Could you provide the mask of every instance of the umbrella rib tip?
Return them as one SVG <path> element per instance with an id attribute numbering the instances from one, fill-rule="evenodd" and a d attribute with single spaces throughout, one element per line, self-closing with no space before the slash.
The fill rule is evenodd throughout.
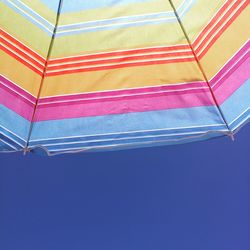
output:
<path id="1" fill-rule="evenodd" d="M 23 155 L 25 155 L 31 151 L 28 147 L 24 147 L 26 148 L 23 148 Z"/>

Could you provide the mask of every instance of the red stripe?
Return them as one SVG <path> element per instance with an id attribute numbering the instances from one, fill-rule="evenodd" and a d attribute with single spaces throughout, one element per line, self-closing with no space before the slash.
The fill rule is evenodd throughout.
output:
<path id="1" fill-rule="evenodd" d="M 21 51 L 21 50 L 14 46 L 10 43 L 7 41 L 3 39 L 2 41 L 3 43 L 4 44 L 10 49 L 14 51 L 19 55 L 17 56 L 25 57 L 23 58 L 27 59 L 27 64 L 28 62 L 28 61 L 33 64 L 35 65 L 43 71 L 44 67 L 45 66 L 38 63 L 38 62 L 29 56 L 29 54 L 27 54 Z M 21 57 L 20 60 L 22 60 Z"/>
<path id="2" fill-rule="evenodd" d="M 231 17 L 229 21 L 225 23 L 226 19 L 234 12 L 235 8 L 236 8 L 241 4 L 238 2 L 236 2 L 223 18 L 219 21 L 207 35 L 206 37 L 199 46 L 198 48 L 195 48 L 195 52 L 198 53 L 206 46 L 206 43 L 210 38 L 212 36 L 219 30 L 220 30 L 219 34 L 220 34 L 219 36 L 217 35 L 214 39 L 213 37 L 213 41 L 216 41 L 218 37 L 226 30 L 226 28 L 230 26 L 230 25 L 242 11 L 247 5 L 247 3 L 246 3 Z M 210 48 L 214 42 L 210 42 L 208 46 Z M 207 48 L 206 49 L 207 51 Z"/>
<path id="3" fill-rule="evenodd" d="M 176 45 L 172 46 L 155 48 L 147 48 L 130 50 L 122 51 L 107 52 L 95 54 L 85 55 L 80 56 L 72 57 L 57 59 L 52 59 L 49 61 L 49 65 L 67 62 L 73 62 L 83 60 L 97 59 L 101 58 L 114 57 L 130 55 L 133 55 L 146 53 L 163 52 L 161 53 L 168 52 L 176 52 L 179 50 L 190 50 L 190 47 L 187 45 Z"/>
<path id="4" fill-rule="evenodd" d="M 134 56 L 140 53 L 167 52 L 172 53 L 177 56 L 182 55 L 189 55 L 191 52 L 178 52 L 178 50 L 186 50 L 190 49 L 188 45 L 177 45 L 158 48 L 149 48 L 130 50 L 125 51 L 107 52 L 96 54 L 65 58 L 50 60 L 49 65 L 52 65 L 56 63 L 71 62 L 74 63 L 67 65 L 51 66 L 47 69 L 52 70 L 67 68 L 68 70 L 57 72 L 47 72 L 46 76 L 53 76 L 73 73 L 90 71 L 105 70 L 127 67 L 140 66 L 169 63 L 174 62 L 182 62 L 193 61 L 193 58 L 188 58 L 184 59 L 180 58 L 176 59 L 159 61 L 126 63 L 119 65 L 93 67 L 82 69 L 68 69 L 73 67 L 95 65 L 109 63 L 113 63 L 126 62 L 130 60 L 150 59 L 161 58 L 167 58 L 167 55 L 154 55 Z M 197 53 L 202 50 L 208 40 L 214 33 L 220 29 L 217 35 L 213 38 L 209 44 L 199 57 L 199 59 L 203 57 L 209 49 L 222 34 L 249 4 L 249 1 L 246 1 L 235 14 L 226 24 L 222 29 L 221 27 L 225 21 L 239 4 L 242 1 L 237 1 L 225 15 L 207 35 L 206 37 L 195 51 Z M 219 11 L 212 20 L 205 28 L 194 42 L 193 45 L 195 47 L 206 33 L 213 25 L 220 16 L 224 13 L 226 9 L 233 1 L 231 0 L 226 2 L 224 6 Z M 0 34 L 7 38 L 31 55 L 45 63 L 45 59 L 40 56 L 2 30 L 0 30 Z M 13 53 L 1 46 L 1 49 L 40 75 L 42 75 L 42 73 L 22 59 L 18 57 Z M 30 61 L 41 69 L 41 65 L 31 58 L 30 58 L 18 49 L 12 47 L 14 46 L 8 43 L 8 46 Z M 76 62 L 82 60 L 98 59 L 103 58 L 120 56 L 124 56 L 128 56 L 124 58 L 120 58 L 101 60 L 97 62 Z"/>
<path id="5" fill-rule="evenodd" d="M 213 34 L 221 28 L 226 20 L 231 14 L 241 3 L 239 2 L 234 3 L 231 7 L 226 13 L 225 12 L 229 5 L 234 1 L 228 1 L 219 11 L 212 20 L 206 27 L 195 41 L 192 46 L 196 46 L 199 42 L 206 35 L 206 38 L 202 42 L 196 50 L 196 54 L 205 47 L 206 43 Z M 61 65 L 49 67 L 49 70 L 63 69 L 73 67 L 78 67 L 91 65 L 95 65 L 103 63 L 103 64 L 108 63 L 117 63 L 134 59 L 135 60 L 143 59 L 152 58 L 159 58 L 165 56 L 153 55 L 147 55 L 145 56 L 129 57 L 121 59 L 113 59 L 101 60 L 97 62 L 90 62 L 74 63 L 67 65 Z M 220 31 L 217 36 L 215 36 L 206 48 L 202 54 L 199 58 L 203 57 L 205 54 L 220 36 L 230 25 L 237 17 L 243 10 L 248 4 L 246 1 L 245 3 L 226 24 Z M 216 22 L 219 17 L 224 14 L 224 17 L 219 21 L 207 35 L 206 33 Z M 91 55 L 86 57 L 82 56 L 81 58 L 101 58 L 97 55 Z M 73 58 L 67 58 L 68 62 L 72 61 L 73 62 L 79 59 L 81 57 Z M 181 52 L 175 52 L 174 54 L 177 56 L 181 54 Z M 62 63 L 64 59 L 60 59 L 57 63 Z M 188 55 L 191 53 L 187 52 L 186 54 L 182 52 L 183 55 Z M 130 54 L 134 51 L 125 51 Z M 106 54 L 100 56 L 106 56 Z M 56 61 L 54 59 L 53 63 Z M 139 52 L 139 50 L 135 52 Z M 115 55 L 115 51 L 113 54 Z M 123 52 L 119 53 L 122 54 Z"/>
<path id="6" fill-rule="evenodd" d="M 33 71 L 41 76 L 44 74 L 41 72 L 36 68 L 31 65 L 27 62 L 18 57 L 18 56 L 7 49 L 0 44 L 0 49 L 2 50 L 9 55 L 14 58 L 18 61 L 20 62 L 29 68 Z"/>
<path id="7" fill-rule="evenodd" d="M 212 19 L 208 24 L 202 31 L 193 43 L 193 47 L 196 47 L 199 42 L 199 41 L 203 39 L 207 32 L 222 15 L 230 4 L 234 1 L 232 0 L 228 1 L 226 1 L 226 2 L 223 6 Z"/>
<path id="8" fill-rule="evenodd" d="M 48 72 L 51 70 L 65 69 L 77 67 L 86 66 L 96 65 L 105 64 L 121 63 L 126 62 L 140 60 L 153 59 L 168 58 L 184 56 L 193 56 L 191 49 L 189 52 L 181 52 L 177 53 L 161 54 L 151 55 L 133 56 L 121 58 L 118 58 L 102 60 L 86 62 L 78 62 L 64 65 L 52 66 L 48 67 Z"/>
<path id="9" fill-rule="evenodd" d="M 220 30 L 215 37 L 211 40 L 209 44 L 198 57 L 198 59 L 201 59 L 208 51 L 218 39 L 223 33 L 226 29 L 230 27 L 230 26 L 236 18 L 240 15 L 243 10 L 247 7 L 248 3 L 246 2 L 242 7 L 241 6 L 237 12 L 236 12 L 234 16 L 232 16 L 229 20 L 224 26 L 224 27 L 220 29 Z M 198 51 L 195 52 L 198 53 Z"/>
<path id="10" fill-rule="evenodd" d="M 114 69 L 127 67 L 144 66 L 150 65 L 165 64 L 169 63 L 188 62 L 196 60 L 193 58 L 187 58 L 183 59 L 183 58 L 181 59 L 174 59 L 170 60 L 154 61 L 145 62 L 135 63 L 127 63 L 120 65 L 104 66 L 89 68 L 82 69 L 68 70 L 63 71 L 59 72 L 46 72 L 46 76 L 54 76 L 59 75 L 76 73 L 81 72 L 96 71 Z"/>
<path id="11" fill-rule="evenodd" d="M 0 35 L 1 35 L 9 40 L 15 44 L 19 47 L 24 50 L 29 54 L 31 55 L 42 63 L 44 64 L 46 61 L 43 57 L 36 53 L 28 47 L 26 46 L 22 43 L 17 40 L 4 31 L 5 30 L 0 29 Z"/>

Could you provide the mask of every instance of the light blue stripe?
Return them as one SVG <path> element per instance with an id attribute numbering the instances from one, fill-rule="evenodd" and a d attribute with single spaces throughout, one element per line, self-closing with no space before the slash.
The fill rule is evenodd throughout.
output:
<path id="1" fill-rule="evenodd" d="M 198 0 L 185 0 L 187 1 L 183 1 L 183 3 L 179 6 L 177 10 L 177 15 L 178 13 L 179 18 L 183 18 L 183 17 L 191 8 L 197 1 Z"/>
<path id="2" fill-rule="evenodd" d="M 24 146 L 25 145 L 25 141 L 21 139 L 11 132 L 12 131 L 7 130 L 4 128 L 0 126 L 0 138 L 4 139 L 6 141 L 11 144 L 16 145 L 14 146 L 19 148 Z"/>
<path id="3" fill-rule="evenodd" d="M 223 124 L 223 123 L 215 107 L 211 106 L 212 107 L 200 107 L 181 109 L 175 109 L 159 111 L 155 111 L 135 113 L 90 117 L 59 120 L 38 122 L 34 125 L 31 140 L 50 138 L 55 138 L 75 136 L 91 136 L 99 134 L 105 134 L 116 133 L 118 139 L 122 132 L 145 131 L 145 130 L 176 129 L 182 127 L 199 126 Z"/>
<path id="4" fill-rule="evenodd" d="M 0 152 L 7 151 L 13 151 L 13 148 L 2 141 L 0 141 Z"/>
<path id="5" fill-rule="evenodd" d="M 95 135 L 81 136 L 73 138 L 54 139 L 50 140 L 47 139 L 43 140 L 30 141 L 30 146 L 34 145 L 43 144 L 49 145 L 50 144 L 68 143 L 67 144 L 73 143 L 90 142 L 103 140 L 104 141 L 116 140 L 120 140 L 137 137 L 155 137 L 159 138 L 162 136 L 168 137 L 170 138 L 176 136 L 176 137 L 189 135 L 193 133 L 206 133 L 206 132 L 211 130 L 218 131 L 222 131 L 226 130 L 226 126 L 222 124 L 217 124 L 219 125 L 198 127 L 184 128 L 178 128 L 157 130 L 136 132 L 128 132 L 124 134 L 113 134 Z"/>
<path id="6" fill-rule="evenodd" d="M 175 14 L 172 10 L 168 12 L 155 14 L 151 14 L 140 16 L 135 16 L 123 18 L 116 18 L 111 20 L 97 21 L 90 22 L 86 23 L 75 24 L 58 27 L 58 31 L 56 35 L 58 37 L 62 36 L 82 33 L 87 32 L 94 32 L 98 31 L 115 29 L 120 28 L 124 28 L 140 26 L 147 25 L 154 25 L 164 23 L 178 22 L 177 21 Z M 177 11 L 180 15 L 180 19 L 188 12 L 191 7 L 195 2 L 194 0 L 187 0 L 183 2 L 183 3 Z M 129 24 L 120 24 L 124 22 L 132 22 Z M 162 20 L 157 20 L 157 18 L 165 18 Z M 140 23 L 132 23 L 137 21 L 140 21 Z M 90 27 L 95 25 L 101 27 Z M 146 20 L 150 18 L 155 20 Z M 112 25 L 113 26 L 103 26 L 106 25 Z M 77 30 L 70 30 L 75 29 Z"/>
<path id="7" fill-rule="evenodd" d="M 172 19 L 167 19 L 159 21 L 146 21 L 138 23 L 122 24 L 118 24 L 114 26 L 102 27 L 91 28 L 86 30 L 78 29 L 80 30 L 69 31 L 62 33 L 60 32 L 56 33 L 56 37 L 59 37 L 69 35 L 77 34 L 81 33 L 94 32 L 106 30 L 111 30 L 125 28 L 142 26 L 147 25 L 155 25 L 165 23 L 175 22 L 176 20 L 177 19 L 173 17 Z"/>
<path id="8" fill-rule="evenodd" d="M 63 13 L 70 12 L 78 12 L 78 11 L 94 9 L 100 8 L 111 7 L 115 5 L 120 5 L 147 2 L 153 1 L 151 0 L 67 0 L 63 2 L 63 6 L 62 11 Z M 41 1 L 54 11 L 57 12 L 58 6 L 58 2 L 60 1 L 50 0 L 41 0 Z"/>
<path id="9" fill-rule="evenodd" d="M 0 126 L 1 126 L 9 130 L 18 136 L 22 138 L 21 140 L 16 138 L 16 136 L 12 135 L 6 131 L 2 128 L 1 129 L 4 133 L 20 143 L 24 145 L 26 140 L 27 140 L 27 137 L 30 125 L 30 122 L 25 119 L 9 109 L 4 106 L 0 104 L 0 115 L 1 113 L 0 120 Z"/>
<path id="10" fill-rule="evenodd" d="M 37 19 L 42 23 L 53 31 L 54 27 L 54 25 L 52 24 L 44 18 L 40 16 L 40 15 L 30 8 L 28 7 L 19 0 L 11 0 L 11 2 L 12 2 L 19 6 L 20 8 L 29 13 L 29 14 Z M 6 1 L 10 2 L 9 0 Z M 56 19 L 56 14 L 55 17 Z"/>
<path id="11" fill-rule="evenodd" d="M 119 150 L 132 149 L 149 147 L 162 146 L 173 145 L 187 143 L 204 140 L 211 139 L 211 138 L 225 136 L 226 134 L 216 131 L 211 131 L 210 133 L 197 135 L 193 136 L 192 135 L 178 139 L 174 140 L 167 140 L 169 141 L 164 140 L 143 142 L 133 143 L 129 143 L 112 145 L 81 147 L 76 147 L 57 149 L 59 148 L 50 148 L 50 150 L 48 150 L 44 148 L 40 148 L 40 146 L 35 146 L 37 147 L 32 148 L 32 151 L 39 154 L 44 154 L 45 149 L 46 151 L 49 155 L 59 154 L 66 153 L 72 152 L 70 153 L 79 152 L 88 152 L 109 151 Z"/>
<path id="12" fill-rule="evenodd" d="M 115 140 L 103 141 L 86 141 L 74 143 L 70 143 L 64 144 L 63 143 L 56 145 L 46 145 L 46 148 L 50 151 L 51 151 L 74 148 L 98 147 L 107 146 L 107 145 L 112 146 L 122 145 L 129 144 L 139 144 L 154 143 L 163 142 L 163 141 L 167 143 L 174 142 L 192 137 L 193 139 L 197 137 L 197 138 L 203 135 L 209 134 L 213 132 L 218 132 L 217 130 L 213 130 L 213 128 L 210 128 L 209 132 L 190 132 L 189 134 L 179 135 L 163 135 L 155 137 L 156 136 L 150 136 L 152 137 L 147 136 L 138 138 L 128 138 Z M 225 131 L 219 130 L 220 131 L 221 131 L 220 135 L 225 134 L 227 133 Z"/>
<path id="13" fill-rule="evenodd" d="M 58 27 L 57 31 L 64 31 L 73 29 L 88 28 L 94 27 L 92 26 L 111 25 L 109 24 L 119 25 L 119 22 L 126 22 L 143 21 L 147 22 L 147 19 L 167 18 L 175 18 L 175 16 L 173 12 L 167 12 L 163 13 L 159 13 L 149 14 L 141 16 L 121 17 L 105 20 L 93 21 L 89 22 L 85 22 L 77 24 L 67 25 Z"/>
<path id="14" fill-rule="evenodd" d="M 234 120 L 242 113 L 250 107 L 250 79 L 248 79 L 245 83 L 228 98 L 221 106 L 221 108 L 226 119 L 229 124 Z M 247 112 L 246 114 L 243 114 L 243 116 L 238 118 L 235 122 L 230 125 L 230 128 L 234 130 L 240 125 L 244 118 L 245 120 L 247 116 Z"/>
<path id="15" fill-rule="evenodd" d="M 15 6 L 8 0 L 2 0 L 5 4 L 14 10 L 18 13 L 23 16 L 34 24 L 39 28 L 44 31 L 51 36 L 52 36 L 53 32 L 53 28 L 50 28 L 52 27 L 47 25 L 49 24 L 43 24 L 47 27 L 46 28 L 39 23 L 36 18 L 33 18 L 25 14 Z M 47 30 L 48 29 L 50 30 Z"/>
<path id="16" fill-rule="evenodd" d="M 87 32 L 93 32 L 105 30 L 124 28 L 147 25 L 153 25 L 172 22 L 178 22 L 173 11 L 169 11 L 171 12 L 146 14 L 142 16 L 138 16 L 124 17 L 126 18 L 119 17 L 108 20 L 88 22 L 84 22 L 79 24 L 75 24 L 60 26 L 58 27 L 58 31 L 56 35 L 57 37 Z M 40 17 L 39 14 L 32 10 L 28 8 L 19 0 L 1 0 L 6 4 L 18 13 L 22 15 L 36 25 L 52 37 L 54 25 Z M 184 0 L 177 11 L 181 18 L 187 13 L 196 0 Z M 58 6 L 58 2 L 52 1 L 44 1 L 50 4 L 55 5 L 57 10 Z M 67 1 L 63 4 L 67 6 L 74 5 L 73 1 Z M 27 12 L 30 16 L 24 13 L 14 6 L 13 3 L 19 6 L 19 8 Z M 112 4 L 117 4 L 117 2 L 113 0 L 105 0 Z M 166 18 L 160 21 L 155 20 L 147 20 L 150 18 L 154 19 L 161 18 Z M 101 1 L 94 2 L 88 1 L 95 5 Z M 130 24 L 121 24 L 121 22 L 131 22 Z M 127 3 L 132 1 L 125 0 L 121 2 Z M 84 5 L 89 6 L 88 2 L 85 2 Z M 132 23 L 132 22 L 141 21 L 140 23 Z M 102 27 L 104 25 L 113 25 L 106 27 L 107 26 Z M 84 4 L 80 3 L 78 7 Z M 39 24 L 40 21 L 43 25 Z M 77 30 L 71 30 L 75 28 Z M 77 10 L 79 11 L 79 7 Z M 94 27 L 99 26 L 101 27 Z"/>

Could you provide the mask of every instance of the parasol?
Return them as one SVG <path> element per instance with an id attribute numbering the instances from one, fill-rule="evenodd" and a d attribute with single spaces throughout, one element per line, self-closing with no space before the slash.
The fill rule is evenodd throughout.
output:
<path id="1" fill-rule="evenodd" d="M 250 114 L 250 9 L 249 0 L 96 0 L 89 1 L 72 0 L 0 0 L 0 151 L 4 152 L 45 150 L 49 155 L 71 152 L 109 150 L 165 145 L 190 142 L 226 135 L 232 137 L 249 120 Z"/>

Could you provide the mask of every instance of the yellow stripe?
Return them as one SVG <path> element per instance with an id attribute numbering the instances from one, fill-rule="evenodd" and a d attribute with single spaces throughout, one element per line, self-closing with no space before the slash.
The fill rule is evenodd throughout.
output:
<path id="1" fill-rule="evenodd" d="M 39 86 L 41 81 L 41 77 L 19 62 L 2 51 L 0 49 L 0 73 L 9 79 L 17 85 L 24 89 L 33 95 L 36 96 L 38 92 Z"/>
<path id="2" fill-rule="evenodd" d="M 88 92 L 101 91 L 119 89 L 133 88 L 151 86 L 156 86 L 181 82 L 198 81 L 203 79 L 199 71 L 195 62 L 189 62 L 185 63 L 177 63 L 161 65 L 134 67 L 119 69 L 115 69 L 107 71 L 102 71 L 88 72 L 50 77 L 46 78 L 43 87 L 41 96 L 48 96 L 68 94 Z"/>
<path id="3" fill-rule="evenodd" d="M 89 10 L 79 11 L 81 12 L 63 13 L 61 14 L 60 25 L 64 25 L 69 24 L 95 20 L 108 19 L 116 17 L 124 16 L 137 15 L 149 13 L 154 13 L 166 11 L 173 11 L 167 0 L 155 0 L 146 2 L 129 4 L 118 4 L 111 7 L 101 8 Z"/>
<path id="4" fill-rule="evenodd" d="M 36 52 L 44 57 L 46 57 L 50 41 L 51 41 L 51 37 L 46 33 L 34 24 L 25 18 L 21 15 L 17 13 L 13 10 L 2 3 L 0 1 L 0 7 L 1 11 L 0 18 L 0 27 L 3 27 L 2 28 L 27 46 L 36 51 Z"/>
<path id="5" fill-rule="evenodd" d="M 223 66 L 239 49 L 250 37 L 250 24 L 249 20 L 250 12 L 250 6 L 244 10 L 224 33 L 220 37 L 216 42 L 209 50 L 206 55 L 202 58 L 201 63 L 207 75 L 208 79 L 211 79 Z"/>
<path id="6" fill-rule="evenodd" d="M 191 41 L 195 41 L 194 40 L 203 28 L 207 25 L 208 25 L 211 20 L 213 16 L 222 6 L 226 1 L 224 0 L 218 0 L 214 1 L 208 0 L 197 0 L 199 1 L 195 1 L 195 3 L 192 7 L 188 12 L 182 19 L 182 23 L 184 24 L 185 29 L 187 32 Z"/>
<path id="7" fill-rule="evenodd" d="M 124 49 L 128 49 L 140 47 L 155 46 L 159 45 L 160 46 L 178 44 L 187 43 L 177 21 L 174 23 L 166 23 L 155 25 L 154 24 L 150 25 L 116 29 L 93 32 L 88 32 L 61 37 L 57 37 L 51 58 L 78 55 L 85 53 L 93 53 L 97 52 Z M 159 1 L 159 6 L 155 3 L 140 3 L 142 10 L 138 13 L 134 13 L 139 10 L 131 6 L 131 4 L 126 7 L 119 7 L 107 8 L 108 15 L 104 17 L 105 11 L 96 10 L 89 13 L 96 13 L 92 16 L 84 16 L 88 11 L 81 16 L 78 16 L 78 13 L 73 13 L 67 22 L 65 22 L 67 15 L 63 13 L 60 19 L 61 24 L 68 23 L 78 23 L 84 20 L 91 20 L 102 19 L 122 16 L 168 11 L 173 11 L 170 5 L 165 1 Z M 207 4 L 207 11 L 204 11 L 200 16 L 199 8 L 204 7 L 202 1 L 197 1 L 185 16 L 184 21 L 188 28 L 192 31 L 191 36 L 196 36 L 207 23 L 215 12 L 221 7 L 224 1 L 214 1 L 204 0 Z M 178 7 L 182 1 L 179 0 L 174 2 L 178 9 Z M 130 10 L 135 12 L 130 14 Z M 82 48 L 86 49 L 83 53 Z M 151 9 L 147 7 L 151 5 Z M 116 12 L 116 8 L 120 11 Z"/>
<path id="8" fill-rule="evenodd" d="M 54 11 L 50 9 L 40 0 L 22 0 L 23 3 L 36 12 L 41 16 L 47 20 L 48 21 L 52 23 L 52 24 L 55 23 L 55 18 L 56 14 L 55 11 Z M 59 1 L 58 2 L 59 4 Z"/>
<path id="9" fill-rule="evenodd" d="M 52 53 L 51 58 L 65 57 L 67 56 L 78 55 L 86 53 L 93 53 L 105 51 L 121 50 L 128 49 L 145 47 L 158 46 L 164 46 L 178 44 L 185 44 L 187 43 L 178 23 L 166 23 L 162 24 L 154 25 L 149 25 L 142 27 L 132 27 L 128 28 L 116 29 L 94 32 L 90 32 L 81 34 L 62 37 L 57 37 L 55 41 Z"/>

